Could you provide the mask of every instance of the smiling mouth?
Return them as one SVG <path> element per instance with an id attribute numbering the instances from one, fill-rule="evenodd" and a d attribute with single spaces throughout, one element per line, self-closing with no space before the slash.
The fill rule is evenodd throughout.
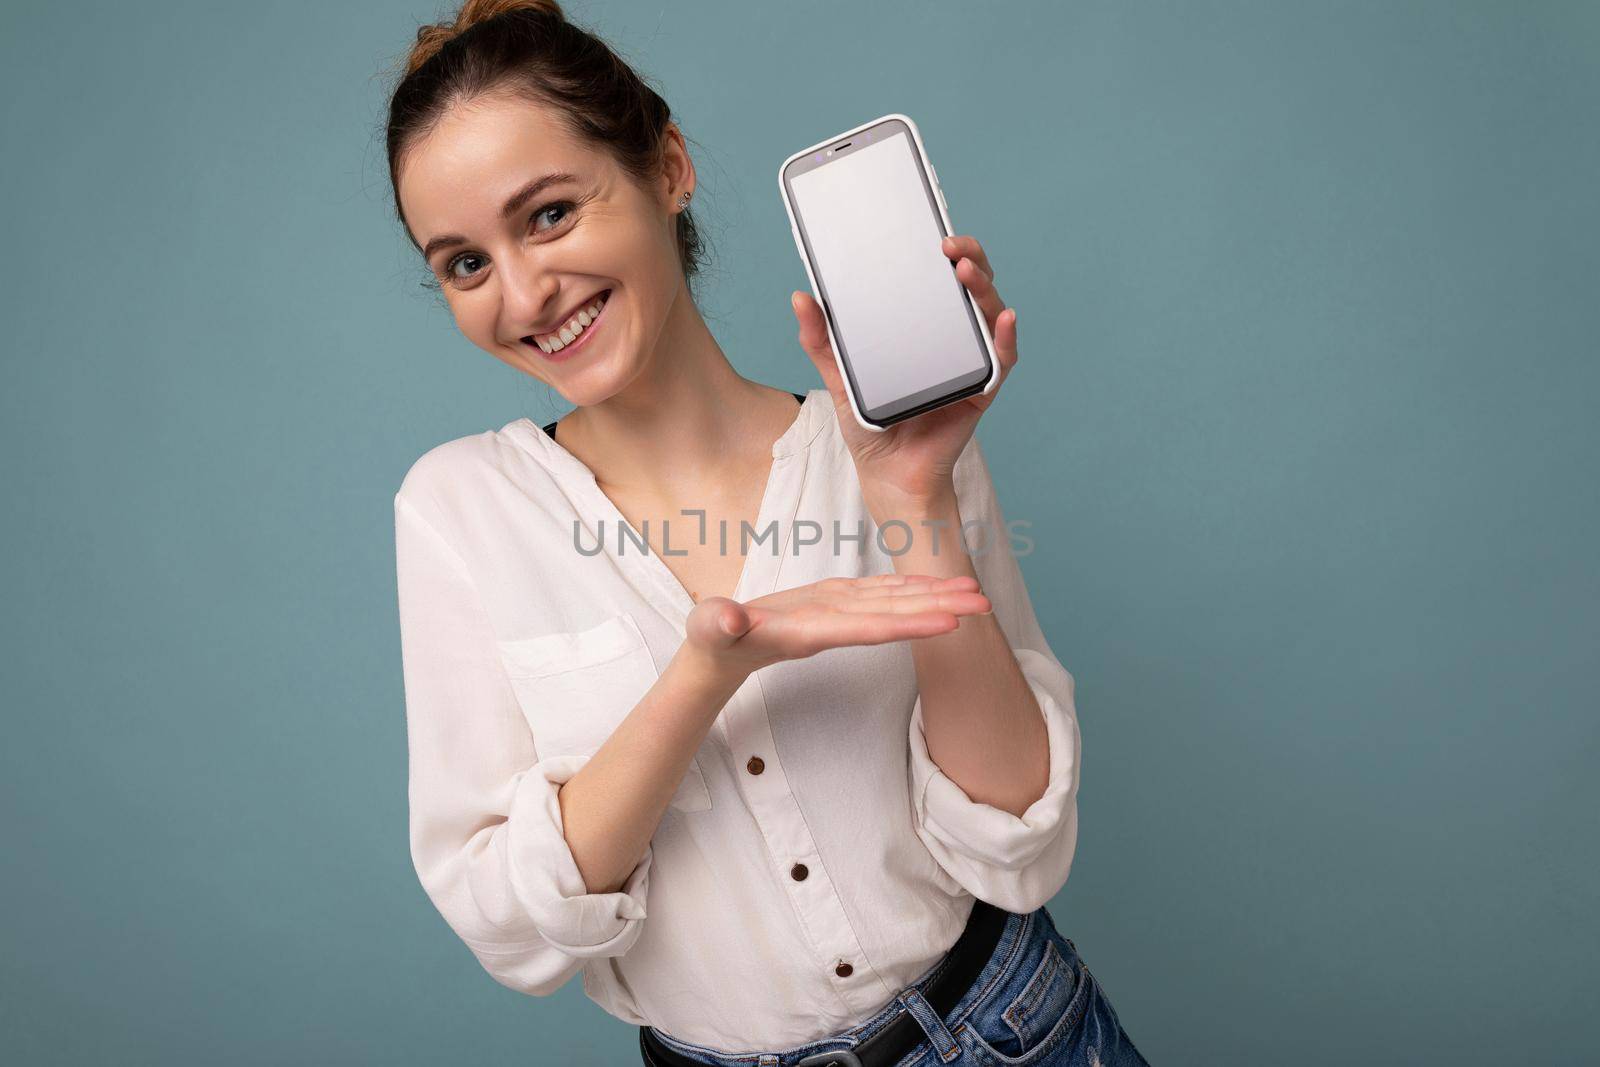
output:
<path id="1" fill-rule="evenodd" d="M 555 332 L 542 335 L 525 335 L 522 342 L 538 348 L 548 358 L 561 359 L 563 353 L 582 344 L 603 314 L 612 292 L 607 288 L 589 299 Z"/>

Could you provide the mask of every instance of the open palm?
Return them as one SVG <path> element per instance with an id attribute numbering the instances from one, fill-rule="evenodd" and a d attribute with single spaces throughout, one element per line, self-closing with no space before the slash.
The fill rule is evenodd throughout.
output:
<path id="1" fill-rule="evenodd" d="M 892 573 L 859 578 L 833 577 L 740 603 L 726 597 L 709 597 L 695 605 L 686 622 L 687 639 L 704 647 L 729 668 L 747 672 L 784 660 L 801 659 L 834 647 L 880 644 L 941 634 L 957 629 L 960 616 L 988 613 L 993 607 L 972 576 L 941 579 L 931 576 Z"/>

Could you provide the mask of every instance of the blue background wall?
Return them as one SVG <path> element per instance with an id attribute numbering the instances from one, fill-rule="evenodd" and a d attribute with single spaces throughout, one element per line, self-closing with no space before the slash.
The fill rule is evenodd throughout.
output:
<path id="1" fill-rule="evenodd" d="M 707 319 L 742 373 L 777 386 L 814 388 L 786 300 L 805 281 L 775 189 L 775 165 L 794 148 L 894 109 L 920 121 L 959 229 L 982 238 L 1021 320 L 1021 365 L 980 429 L 1009 516 L 1033 523 L 1025 571 L 1052 647 L 1077 677 L 1085 750 L 1080 857 L 1053 909 L 1154 1064 L 1577 1063 L 1600 1045 L 1592 1001 L 1600 884 L 1595 667 L 1600 620 L 1597 388 L 1600 384 L 1600 6 L 1582 3 L 650 4 L 594 1 L 568 7 L 660 85 L 691 138 L 701 172 L 696 207 L 718 255 L 703 291 Z M 410 461 L 440 440 L 566 410 L 558 397 L 463 341 L 389 213 L 380 129 L 388 70 L 435 11 L 427 3 L 191 3 L 12 5 L 0 12 L 4 340 L 0 472 L 5 691 L 0 1054 L 15 1063 L 634 1063 L 635 1032 L 589 1005 L 575 981 L 549 1000 L 520 997 L 484 975 L 423 896 L 407 856 L 404 723 L 393 578 L 391 497 Z"/>

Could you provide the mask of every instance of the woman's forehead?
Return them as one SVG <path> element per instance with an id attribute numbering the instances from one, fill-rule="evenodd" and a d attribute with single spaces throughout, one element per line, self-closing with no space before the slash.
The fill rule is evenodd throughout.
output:
<path id="1" fill-rule="evenodd" d="M 399 173 L 399 194 L 407 218 L 415 228 L 449 225 L 449 219 L 490 210 L 496 213 L 506 200 L 527 182 L 552 173 L 567 173 L 582 178 L 594 175 L 601 161 L 543 107 L 523 100 L 494 99 L 457 105 L 406 151 Z"/>

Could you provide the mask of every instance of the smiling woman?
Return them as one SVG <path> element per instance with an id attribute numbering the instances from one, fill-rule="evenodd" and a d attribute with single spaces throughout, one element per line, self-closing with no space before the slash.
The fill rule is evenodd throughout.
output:
<path id="1" fill-rule="evenodd" d="M 658 177 L 671 111 L 666 102 L 600 41 L 566 20 L 555 0 L 490 0 L 464 3 L 452 24 L 422 26 L 391 100 L 387 128 L 387 147 L 392 186 L 397 190 L 400 158 L 409 143 L 423 134 L 453 104 L 495 93 L 511 93 L 538 105 L 549 105 L 572 135 L 601 143 L 615 163 L 643 185 Z M 691 212 L 682 210 L 672 224 L 683 275 L 691 279 L 698 273 L 703 247 Z M 544 175 L 525 184 L 501 205 L 502 216 L 509 218 L 552 186 L 578 184 L 578 175 L 563 172 Z M 437 237 L 422 251 L 431 263 Z M 395 207 L 403 225 L 406 213 L 397 195 Z M 444 239 L 467 243 L 459 234 Z"/>
<path id="2" fill-rule="evenodd" d="M 468 2 L 449 25 L 423 27 L 391 100 L 387 146 L 397 215 L 464 336 L 495 358 L 559 391 L 576 409 L 544 433 L 527 418 L 433 447 L 412 465 L 395 496 L 396 557 L 410 765 L 410 844 L 417 875 L 442 916 L 497 982 L 532 995 L 549 995 L 581 971 L 585 992 L 611 1015 L 638 1025 L 644 1061 L 669 1064 L 940 1063 L 1143 1064 L 1072 944 L 1057 932 L 1043 903 L 1063 886 L 1076 847 L 1079 740 L 1071 676 L 1050 651 L 1031 608 L 972 424 L 981 409 L 952 406 L 875 438 L 874 493 L 865 493 L 851 415 L 815 320 L 801 316 L 800 346 L 828 388 L 797 395 L 740 377 L 701 317 L 688 288 L 702 252 L 688 209 L 696 170 L 666 103 L 594 36 L 568 22 L 551 0 Z M 952 536 L 893 556 L 865 530 L 906 521 L 986 527 L 979 553 Z M 949 245 L 963 280 L 1000 314 L 986 254 L 968 237 Z M 831 549 L 788 534 L 802 525 L 835 532 Z M 585 553 L 576 534 L 611 527 L 618 536 Z M 645 517 L 696 515 L 687 537 Z M 996 337 L 1014 363 L 1014 327 Z"/>
<path id="3" fill-rule="evenodd" d="M 601 42 L 565 19 L 555 3 L 493 1 L 466 4 L 449 25 L 423 27 L 392 98 L 386 136 L 396 213 L 467 338 L 503 362 L 546 382 L 579 407 L 591 406 L 637 375 L 650 338 L 694 333 L 692 300 L 679 300 L 699 270 L 703 247 L 688 205 L 694 183 L 693 166 L 667 103 Z M 616 302 L 606 319 L 606 359 L 596 359 L 598 345 L 585 337 L 583 320 Z"/>

